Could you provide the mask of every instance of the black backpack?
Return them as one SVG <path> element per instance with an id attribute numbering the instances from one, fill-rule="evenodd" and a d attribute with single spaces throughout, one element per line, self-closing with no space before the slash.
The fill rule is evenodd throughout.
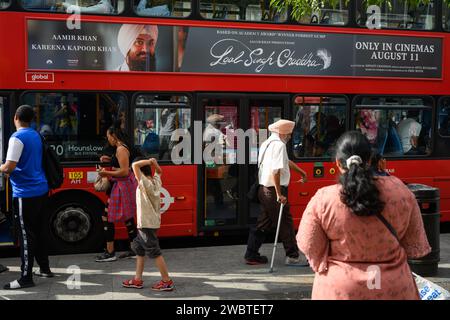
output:
<path id="1" fill-rule="evenodd" d="M 40 134 L 41 138 L 43 147 L 42 161 L 42 165 L 45 173 L 49 188 L 51 189 L 55 189 L 59 188 L 62 184 L 64 179 L 63 168 L 60 163 L 59 159 L 54 149 L 46 142 L 44 137 Z"/>

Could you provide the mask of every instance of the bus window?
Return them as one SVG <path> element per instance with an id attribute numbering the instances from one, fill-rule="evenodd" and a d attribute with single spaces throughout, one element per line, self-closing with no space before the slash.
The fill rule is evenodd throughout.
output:
<path id="1" fill-rule="evenodd" d="M 35 11 L 51 11 L 58 12 L 77 13 L 86 14 L 84 13 L 95 14 L 116 15 L 123 12 L 125 3 L 125 0 L 65 0 L 67 1 L 59 0 L 21 0 L 21 4 L 24 9 Z"/>
<path id="2" fill-rule="evenodd" d="M 331 25 L 346 25 L 348 22 L 348 2 L 342 0 L 334 7 L 327 3 L 319 12 L 314 12 L 310 15 L 304 15 L 297 21 L 302 24 L 308 24 Z"/>
<path id="3" fill-rule="evenodd" d="M 126 97 L 120 94 L 100 93 L 33 93 L 24 93 L 23 102 L 33 107 L 35 111 L 35 118 L 30 126 L 41 133 L 54 148 L 61 161 L 98 161 L 101 154 L 106 145 L 106 130 L 117 121 L 121 122 L 124 129 L 126 121 Z"/>
<path id="4" fill-rule="evenodd" d="M 180 0 L 176 1 L 172 0 L 134 0 L 134 9 L 137 15 L 142 16 L 149 16 L 172 17 L 188 17 L 191 13 L 191 0 Z"/>
<path id="5" fill-rule="evenodd" d="M 5 9 L 9 7 L 11 3 L 11 0 L 0 0 L 0 10 L 3 9 Z"/>
<path id="6" fill-rule="evenodd" d="M 354 129 L 358 130 L 365 134 L 374 149 L 385 156 L 423 155 L 427 155 L 431 154 L 432 138 L 432 102 L 431 98 L 400 97 L 357 97 L 356 104 L 353 112 L 354 120 Z"/>
<path id="7" fill-rule="evenodd" d="M 215 0 L 200 0 L 200 12 L 201 16 L 207 19 L 233 20 L 260 21 L 264 21 L 280 23 L 287 21 L 287 11 L 278 14 L 274 9 L 270 8 L 270 0 L 223 0 L 219 1 Z"/>
<path id="8" fill-rule="evenodd" d="M 450 31 L 450 3 L 449 3 L 446 1 L 442 1 L 442 25 L 444 30 Z"/>
<path id="9" fill-rule="evenodd" d="M 140 94 L 135 101 L 134 140 L 135 146 L 140 147 L 144 153 L 159 160 L 171 160 L 172 149 L 186 137 L 188 136 L 191 125 L 191 116 L 190 101 L 187 96 L 181 96 L 166 94 L 151 95 L 149 94 Z M 186 162 L 190 161 L 190 150 L 183 149 L 177 155 Z M 182 154 L 185 152 L 189 154 Z"/>
<path id="10" fill-rule="evenodd" d="M 346 108 L 348 101 L 343 97 L 317 96 L 296 96 L 294 100 L 293 116 L 296 124 L 292 135 L 293 151 L 295 158 L 312 157 L 323 157 L 328 158 L 334 155 L 335 142 L 345 130 Z"/>
<path id="11" fill-rule="evenodd" d="M 416 2 L 410 2 L 402 0 L 393 0 L 389 1 L 383 1 L 381 5 L 379 6 L 381 14 L 381 28 L 398 29 L 431 30 L 433 30 L 435 26 L 435 8 L 434 1 L 425 2 L 420 2 L 415 6 Z M 356 2 L 356 7 L 357 23 L 363 27 L 367 27 L 366 22 L 370 23 L 376 20 L 370 16 L 375 13 L 368 12 L 368 5 L 372 4 L 371 2 L 358 0 Z"/>
<path id="12" fill-rule="evenodd" d="M 450 98 L 443 98 L 441 102 L 439 107 L 438 120 L 438 132 L 441 137 L 443 137 L 450 138 Z"/>

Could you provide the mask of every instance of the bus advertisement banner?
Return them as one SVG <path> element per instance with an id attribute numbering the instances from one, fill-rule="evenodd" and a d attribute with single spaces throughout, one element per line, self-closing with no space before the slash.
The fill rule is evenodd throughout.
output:
<path id="1" fill-rule="evenodd" d="M 140 24 L 126 24 L 83 22 L 82 28 L 71 30 L 67 28 L 65 21 L 46 21 L 28 19 L 28 70 L 75 70 L 171 72 L 286 75 L 357 77 L 392 77 L 442 79 L 442 39 L 438 37 L 419 37 L 361 34 L 349 34 L 218 28 L 146 25 Z"/>

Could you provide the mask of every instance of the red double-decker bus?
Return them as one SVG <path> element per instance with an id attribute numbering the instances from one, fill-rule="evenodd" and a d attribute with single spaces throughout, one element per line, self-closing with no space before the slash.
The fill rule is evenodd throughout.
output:
<path id="1" fill-rule="evenodd" d="M 107 153 L 105 131 L 118 120 L 137 146 L 145 153 L 158 159 L 163 166 L 162 219 L 160 237 L 202 236 L 244 232 L 255 222 L 260 207 L 248 201 L 246 195 L 255 178 L 258 146 L 247 138 L 245 152 L 236 147 L 233 131 L 253 129 L 258 134 L 271 123 L 281 118 L 291 119 L 297 123 L 288 149 L 291 158 L 307 171 L 309 180 L 306 184 L 295 183 L 301 178 L 293 172 L 289 198 L 296 226 L 308 201 L 318 188 L 335 183 L 337 174 L 333 158 L 334 143 L 343 131 L 357 129 L 366 134 L 373 146 L 387 158 L 388 171 L 408 183 L 421 183 L 440 188 L 441 221 L 450 221 L 450 127 L 450 71 L 444 63 L 450 59 L 449 11 L 444 1 L 434 1 L 408 8 L 409 2 L 394 0 L 381 7 L 367 8 L 364 1 L 355 0 L 303 16 L 297 21 L 290 17 L 290 7 L 282 14 L 270 8 L 267 1 L 165 0 L 158 1 L 116 0 L 61 2 L 57 0 L 0 0 L 0 83 L 1 151 L 4 158 L 8 138 L 14 129 L 11 120 L 17 106 L 25 103 L 34 107 L 37 116 L 32 126 L 43 134 L 54 147 L 64 166 L 65 178 L 63 186 L 50 195 L 50 223 L 52 252 L 82 252 L 99 248 L 103 240 L 101 218 L 107 196 L 93 188 L 99 156 Z M 204 138 L 211 132 L 220 132 L 227 147 L 224 159 L 203 162 L 203 152 L 208 146 Z M 1 208 L 8 221 L 0 225 L 1 243 L 13 243 L 9 235 L 11 195 L 3 178 Z M 119 224 L 116 234 L 118 239 L 126 239 L 126 229 Z"/>

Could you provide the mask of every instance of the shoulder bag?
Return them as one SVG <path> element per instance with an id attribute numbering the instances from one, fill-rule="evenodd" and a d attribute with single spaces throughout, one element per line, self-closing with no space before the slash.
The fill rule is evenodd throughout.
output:
<path id="1" fill-rule="evenodd" d="M 261 159 L 261 161 L 258 165 L 258 169 L 256 173 L 256 178 L 254 183 L 250 188 L 247 194 L 248 199 L 253 202 L 255 203 L 259 203 L 258 193 L 260 185 L 259 182 L 259 170 L 261 166 L 264 159 L 264 156 L 269 146 L 274 140 L 273 140 L 269 142 L 267 146 L 263 152 Z"/>
<path id="2" fill-rule="evenodd" d="M 450 294 L 448 291 L 429 280 L 418 275 L 412 272 L 412 275 L 417 287 L 419 294 L 421 300 L 450 300 Z M 401 246 L 400 240 L 395 230 L 391 224 L 380 214 L 382 213 L 377 213 L 376 216 L 389 230 L 397 240 L 400 246 Z"/>

